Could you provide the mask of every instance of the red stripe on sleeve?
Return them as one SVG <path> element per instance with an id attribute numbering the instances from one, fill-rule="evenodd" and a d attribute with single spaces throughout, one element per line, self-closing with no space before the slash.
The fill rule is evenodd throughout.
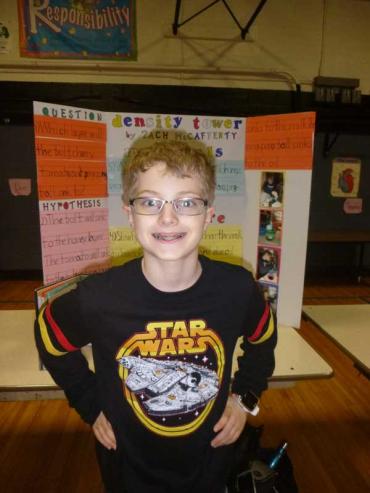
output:
<path id="1" fill-rule="evenodd" d="M 74 346 L 70 343 L 52 317 L 51 312 L 50 305 L 48 304 L 45 310 L 45 314 L 49 325 L 52 329 L 55 336 L 59 344 L 67 351 L 74 351 L 79 349 L 80 348 Z"/>
<path id="2" fill-rule="evenodd" d="M 256 340 L 260 337 L 265 326 L 270 312 L 269 306 L 270 305 L 266 304 L 265 310 L 257 327 L 254 333 L 247 339 L 251 342 L 252 342 Z"/>

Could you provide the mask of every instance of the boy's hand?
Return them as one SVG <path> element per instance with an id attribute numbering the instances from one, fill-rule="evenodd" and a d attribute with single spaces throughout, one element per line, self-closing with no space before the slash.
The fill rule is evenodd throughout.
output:
<path id="1" fill-rule="evenodd" d="M 213 431 L 218 433 L 211 443 L 211 447 L 217 447 L 232 444 L 238 439 L 247 421 L 247 414 L 232 396 L 229 396 L 225 409 L 221 417 L 214 427 Z"/>
<path id="2" fill-rule="evenodd" d="M 110 450 L 112 449 L 116 450 L 116 440 L 113 429 L 110 422 L 109 422 L 102 411 L 100 413 L 96 420 L 92 426 L 93 431 L 98 441 L 105 447 Z"/>

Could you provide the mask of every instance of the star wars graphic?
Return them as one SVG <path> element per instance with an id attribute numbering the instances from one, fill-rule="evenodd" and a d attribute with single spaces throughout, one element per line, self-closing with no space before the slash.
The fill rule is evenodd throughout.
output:
<path id="1" fill-rule="evenodd" d="M 124 395 L 138 418 L 147 428 L 156 433 L 168 436 L 178 436 L 190 433 L 200 426 L 212 408 L 221 384 L 225 362 L 223 343 L 219 337 L 203 320 L 150 322 L 146 326 L 146 331 L 135 334 L 122 345 L 116 356 L 119 374 L 122 380 Z"/>
<path id="2" fill-rule="evenodd" d="M 125 382 L 126 386 L 141 397 L 144 406 L 149 414 L 160 416 L 175 415 L 192 411 L 204 405 L 217 394 L 219 382 L 216 372 L 195 364 L 178 361 L 158 361 L 152 358 L 144 359 L 132 356 L 120 358 L 119 363 L 129 370 L 129 375 Z"/>

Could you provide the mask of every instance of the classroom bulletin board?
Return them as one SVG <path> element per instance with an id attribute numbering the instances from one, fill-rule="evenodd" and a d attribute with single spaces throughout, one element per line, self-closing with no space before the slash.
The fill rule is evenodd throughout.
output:
<path id="1" fill-rule="evenodd" d="M 294 114 L 244 118 L 236 117 L 105 112 L 39 102 L 34 102 L 34 121 L 43 271 L 45 285 L 78 275 L 102 271 L 140 255 L 141 251 L 122 209 L 121 170 L 124 156 L 134 148 L 149 145 L 158 140 L 182 140 L 194 146 L 200 146 L 215 160 L 217 185 L 214 217 L 201 242 L 200 251 L 212 258 L 244 265 L 253 272 L 265 296 L 276 310 L 280 324 L 298 327 L 300 323 L 307 238 L 315 114 L 310 112 Z"/>

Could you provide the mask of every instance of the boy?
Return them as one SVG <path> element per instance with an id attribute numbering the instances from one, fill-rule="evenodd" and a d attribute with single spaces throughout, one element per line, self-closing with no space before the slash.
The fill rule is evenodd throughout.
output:
<path id="1" fill-rule="evenodd" d="M 126 165 L 123 174 L 123 207 L 143 249 L 143 257 L 86 279 L 73 291 L 55 300 L 42 311 L 36 324 L 36 341 L 43 361 L 57 383 L 63 388 L 70 403 L 92 427 L 97 440 L 97 456 L 107 492 L 127 493 L 224 493 L 232 454 L 231 444 L 237 440 L 245 424 L 248 412 L 257 413 L 257 398 L 267 385 L 267 378 L 273 373 L 276 336 L 274 320 L 250 273 L 240 267 L 198 256 L 198 245 L 214 211 L 215 170 L 204 153 L 183 143 L 169 142 L 156 144 L 136 152 Z M 245 335 L 245 356 L 240 359 L 230 395 L 230 378 L 233 349 L 239 335 Z M 91 341 L 96 374 L 90 372 L 78 348 Z"/>

